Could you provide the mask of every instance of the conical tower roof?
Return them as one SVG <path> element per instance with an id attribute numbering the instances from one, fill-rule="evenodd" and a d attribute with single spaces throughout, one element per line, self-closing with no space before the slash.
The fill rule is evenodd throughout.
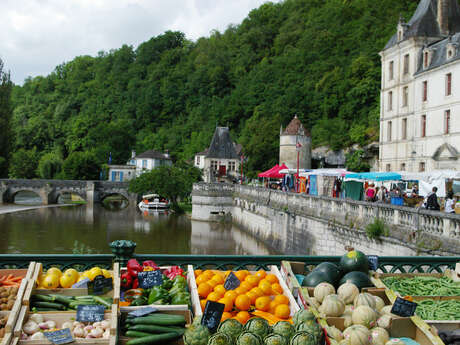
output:
<path id="1" fill-rule="evenodd" d="M 207 158 L 228 159 L 240 159 L 236 153 L 234 145 L 231 139 L 228 127 L 216 127 L 208 152 L 206 156 Z"/>
<path id="2" fill-rule="evenodd" d="M 300 120 L 296 115 L 291 121 L 286 128 L 282 133 L 282 135 L 301 135 L 310 136 L 310 135 L 309 131 L 305 128 Z"/>

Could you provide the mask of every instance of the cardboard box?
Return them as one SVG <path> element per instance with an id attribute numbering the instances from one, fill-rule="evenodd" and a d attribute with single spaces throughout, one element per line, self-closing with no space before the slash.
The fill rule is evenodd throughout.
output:
<path id="1" fill-rule="evenodd" d="M 460 319 L 458 320 L 423 320 L 429 325 L 434 327 L 438 331 L 450 331 L 460 329 Z M 418 296 L 413 298 L 414 302 L 423 301 L 421 300 L 431 299 L 436 301 L 451 300 L 460 300 L 460 296 L 440 296 L 430 297 Z"/>

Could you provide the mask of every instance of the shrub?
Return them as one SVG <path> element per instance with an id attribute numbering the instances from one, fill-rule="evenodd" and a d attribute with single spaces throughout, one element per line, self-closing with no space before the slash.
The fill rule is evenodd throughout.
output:
<path id="1" fill-rule="evenodd" d="M 376 239 L 383 235 L 384 236 L 388 236 L 389 232 L 388 228 L 382 219 L 378 218 L 376 218 L 373 223 L 368 224 L 365 229 L 367 236 L 371 239 Z"/>

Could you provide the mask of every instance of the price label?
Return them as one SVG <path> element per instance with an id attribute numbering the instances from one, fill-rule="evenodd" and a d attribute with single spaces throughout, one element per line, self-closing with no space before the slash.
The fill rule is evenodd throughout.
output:
<path id="1" fill-rule="evenodd" d="M 368 260 L 369 270 L 376 271 L 378 269 L 379 263 L 379 257 L 375 255 L 368 255 Z"/>
<path id="2" fill-rule="evenodd" d="M 88 282 L 89 284 L 90 280 L 89 278 L 86 278 L 72 285 L 72 288 L 87 288 L 88 286 Z"/>
<path id="3" fill-rule="evenodd" d="M 224 284 L 224 288 L 227 290 L 233 290 L 240 286 L 240 281 L 233 272 L 230 272 L 230 273 L 227 277 Z"/>
<path id="4" fill-rule="evenodd" d="M 76 320 L 80 322 L 98 322 L 104 320 L 104 318 L 105 306 L 99 305 L 78 305 L 77 307 L 77 311 Z"/>
<path id="5" fill-rule="evenodd" d="M 213 333 L 216 331 L 219 325 L 222 315 L 224 311 L 225 305 L 217 302 L 210 301 L 208 300 L 206 304 L 204 312 L 202 316 L 201 324 L 205 326 Z"/>
<path id="6" fill-rule="evenodd" d="M 160 270 L 155 270 L 157 271 L 148 271 L 140 272 L 138 273 L 139 287 L 143 289 L 147 289 L 156 286 L 162 285 L 163 281 L 163 276 Z"/>
<path id="7" fill-rule="evenodd" d="M 391 310 L 391 313 L 402 317 L 409 317 L 413 316 L 417 307 L 417 303 L 412 302 L 399 297 L 397 297 L 396 301 L 395 301 Z"/>
<path id="8" fill-rule="evenodd" d="M 128 313 L 129 316 L 138 317 L 140 317 L 151 314 L 152 313 L 157 311 L 157 309 L 153 307 L 147 307 L 139 309 Z"/>
<path id="9" fill-rule="evenodd" d="M 88 285 L 88 293 L 92 295 L 101 295 L 106 293 L 112 290 L 113 289 L 113 285 L 112 278 L 105 278 L 105 277 L 101 275 L 94 277 L 94 280 L 89 282 Z"/>
<path id="10" fill-rule="evenodd" d="M 74 339 L 69 328 L 65 328 L 55 331 L 49 331 L 43 332 L 43 333 L 48 340 L 54 344 L 65 344 L 69 343 L 74 342 Z"/>

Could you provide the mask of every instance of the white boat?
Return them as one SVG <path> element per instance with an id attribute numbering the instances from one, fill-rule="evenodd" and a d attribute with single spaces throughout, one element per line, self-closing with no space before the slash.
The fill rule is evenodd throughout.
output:
<path id="1" fill-rule="evenodd" d="M 158 194 L 149 194 L 143 196 L 141 202 L 137 206 L 141 209 L 166 209 L 170 207 L 170 201 L 165 198 L 160 197 Z"/>

